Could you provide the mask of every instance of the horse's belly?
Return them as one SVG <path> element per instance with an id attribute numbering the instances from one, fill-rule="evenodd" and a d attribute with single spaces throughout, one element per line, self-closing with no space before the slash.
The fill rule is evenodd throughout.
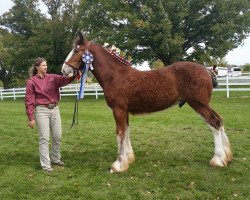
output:
<path id="1" fill-rule="evenodd" d="M 143 95 L 141 95 L 139 94 L 132 97 L 129 101 L 128 111 L 135 114 L 138 113 L 145 113 L 154 112 L 158 111 L 163 110 L 171 106 L 177 101 L 177 97 L 174 95 L 165 95 L 161 93 L 157 93 L 159 94 Z"/>

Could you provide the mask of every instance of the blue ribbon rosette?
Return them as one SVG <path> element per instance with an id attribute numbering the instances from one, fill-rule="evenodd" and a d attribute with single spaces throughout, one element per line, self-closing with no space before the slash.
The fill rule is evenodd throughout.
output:
<path id="1" fill-rule="evenodd" d="M 93 55 L 87 50 L 86 50 L 82 57 L 82 61 L 84 62 L 84 71 L 82 77 L 81 76 L 80 89 L 78 95 L 78 99 L 80 99 L 84 98 L 84 93 L 85 85 L 87 77 L 87 73 L 90 67 L 91 71 L 92 70 L 94 69 L 92 64 L 93 60 Z"/>

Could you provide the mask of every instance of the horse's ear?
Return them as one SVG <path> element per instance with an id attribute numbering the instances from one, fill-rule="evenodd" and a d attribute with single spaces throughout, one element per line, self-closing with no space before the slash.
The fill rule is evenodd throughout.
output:
<path id="1" fill-rule="evenodd" d="M 82 44 L 84 43 L 84 36 L 82 31 L 79 31 L 78 34 L 79 39 L 79 43 Z"/>
<path id="2" fill-rule="evenodd" d="M 83 44 L 85 39 L 84 38 L 82 31 L 78 30 L 75 35 L 75 45 L 79 45 Z"/>

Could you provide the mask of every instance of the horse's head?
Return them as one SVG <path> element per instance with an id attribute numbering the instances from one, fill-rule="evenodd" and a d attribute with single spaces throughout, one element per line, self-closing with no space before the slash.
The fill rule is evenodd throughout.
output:
<path id="1" fill-rule="evenodd" d="M 87 49 L 88 49 L 90 42 L 86 40 L 81 32 L 78 32 L 76 38 L 75 43 L 73 49 L 68 55 L 62 67 L 61 72 L 65 75 L 67 76 L 73 74 L 71 75 L 75 74 L 75 72 L 83 66 L 82 56 Z"/>

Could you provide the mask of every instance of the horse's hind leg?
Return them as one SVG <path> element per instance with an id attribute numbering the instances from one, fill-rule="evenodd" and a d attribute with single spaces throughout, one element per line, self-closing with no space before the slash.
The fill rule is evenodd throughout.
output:
<path id="1" fill-rule="evenodd" d="M 230 142 L 226 134 L 223 126 L 219 128 L 221 129 L 220 130 L 222 138 L 224 150 L 226 154 L 228 162 L 231 162 L 233 158 L 233 155 L 232 154 Z"/>
<path id="2" fill-rule="evenodd" d="M 220 167 L 227 166 L 230 161 L 232 161 L 233 156 L 232 155 L 230 144 L 229 140 L 224 130 L 224 128 L 222 125 L 219 129 L 216 129 L 209 124 L 209 126 L 212 131 L 214 135 L 214 139 L 215 147 L 214 156 L 211 160 L 209 164 L 211 165 L 209 166 L 215 167 L 219 166 Z"/>
<path id="3" fill-rule="evenodd" d="M 214 156 L 211 160 L 209 164 L 214 167 L 218 166 L 221 167 L 225 166 L 233 159 L 229 140 L 224 130 L 222 119 L 218 114 L 207 105 L 203 104 L 199 102 L 193 102 L 188 104 L 204 118 L 207 123 L 208 123 L 209 127 L 213 133 L 214 137 L 215 148 L 214 151 Z"/>
<path id="4" fill-rule="evenodd" d="M 117 108 L 113 109 L 113 113 L 116 123 L 117 142 L 118 144 L 118 156 L 116 161 L 112 164 L 110 172 L 121 172 L 126 171 L 129 167 L 129 159 L 128 157 L 130 150 L 128 147 L 132 145 L 131 144 L 129 140 L 129 136 L 125 136 L 128 134 L 128 129 L 126 121 L 128 113 L 127 112 L 120 109 L 115 109 Z"/>

